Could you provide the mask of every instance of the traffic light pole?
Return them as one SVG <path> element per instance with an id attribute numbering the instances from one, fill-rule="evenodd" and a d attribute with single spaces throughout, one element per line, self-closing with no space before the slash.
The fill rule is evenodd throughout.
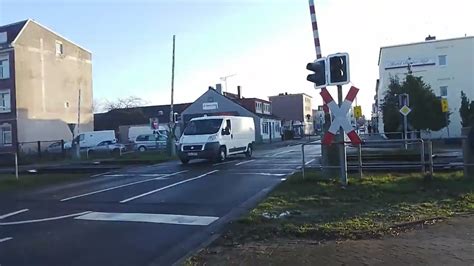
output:
<path id="1" fill-rule="evenodd" d="M 346 147 L 344 141 L 344 139 L 345 133 L 342 127 L 340 127 L 339 132 L 338 138 L 338 142 L 340 143 L 339 153 L 340 169 L 340 179 L 343 186 L 345 186 L 348 184 L 347 171 L 347 162 L 346 160 L 347 156 L 346 151 Z M 343 103 L 343 98 L 342 85 L 337 85 L 338 91 L 338 104 L 340 108 Z"/>

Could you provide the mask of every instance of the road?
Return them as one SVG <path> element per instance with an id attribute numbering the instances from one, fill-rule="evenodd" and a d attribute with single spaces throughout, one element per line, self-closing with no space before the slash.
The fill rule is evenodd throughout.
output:
<path id="1" fill-rule="evenodd" d="M 268 193 L 273 187 L 281 182 L 301 165 L 300 145 L 263 151 L 255 151 L 253 158 L 247 159 L 243 156 L 237 156 L 218 164 L 200 161 L 184 166 L 177 162 L 171 162 L 150 166 L 138 167 L 111 173 L 74 183 L 53 186 L 27 192 L 0 196 L 0 266 L 15 265 L 171 265 L 193 251 L 217 237 L 227 223 L 245 213 Z M 314 147 L 309 152 L 308 161 L 320 154 L 320 148 Z"/>

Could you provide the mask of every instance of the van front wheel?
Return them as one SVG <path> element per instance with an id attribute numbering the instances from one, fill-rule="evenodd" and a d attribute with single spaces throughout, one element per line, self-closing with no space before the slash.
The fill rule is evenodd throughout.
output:
<path id="1" fill-rule="evenodd" d="M 217 161 L 221 162 L 225 161 L 227 156 L 226 152 L 226 148 L 225 147 L 221 147 L 219 151 L 218 158 L 217 156 Z"/>
<path id="2" fill-rule="evenodd" d="M 249 145 L 246 152 L 245 151 L 245 155 L 247 158 L 251 158 L 253 153 L 253 150 L 252 145 Z"/>

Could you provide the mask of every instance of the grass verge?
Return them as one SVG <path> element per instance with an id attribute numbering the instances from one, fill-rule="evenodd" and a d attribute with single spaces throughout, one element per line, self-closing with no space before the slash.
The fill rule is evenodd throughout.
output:
<path id="1" fill-rule="evenodd" d="M 19 190 L 23 189 L 34 188 L 48 185 L 53 184 L 57 184 L 65 182 L 73 181 L 84 177 L 88 175 L 80 174 L 36 174 L 34 175 L 20 175 L 19 179 L 18 181 L 14 175 L 0 175 L 0 191 Z"/>
<path id="2" fill-rule="evenodd" d="M 248 240 L 268 240 L 276 237 L 293 238 L 305 238 L 326 240 L 335 239 L 355 239 L 381 236 L 392 233 L 398 233 L 398 230 L 408 223 L 435 218 L 444 218 L 463 213 L 470 213 L 474 211 L 474 178 L 464 178 L 460 172 L 454 173 L 436 174 L 431 182 L 425 181 L 420 174 L 380 174 L 367 176 L 361 180 L 352 178 L 350 185 L 345 188 L 341 188 L 337 180 L 324 180 L 316 173 L 309 174 L 303 181 L 301 174 L 296 174 L 280 185 L 261 203 L 245 217 L 237 221 L 231 228 L 220 240 L 230 244 L 242 242 Z M 275 219 L 284 212 L 283 217 Z"/>

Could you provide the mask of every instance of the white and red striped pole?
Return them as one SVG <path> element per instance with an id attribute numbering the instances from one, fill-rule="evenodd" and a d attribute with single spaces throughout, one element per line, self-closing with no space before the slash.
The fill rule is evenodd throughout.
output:
<path id="1" fill-rule="evenodd" d="M 322 56 L 318 29 L 316 15 L 315 11 L 314 0 L 309 0 L 309 5 L 311 18 L 312 26 L 314 41 L 315 48 L 316 54 L 317 59 L 321 58 Z"/>
<path id="2" fill-rule="evenodd" d="M 318 28 L 316 15 L 315 11 L 314 0 L 309 0 L 309 5 L 313 34 L 315 48 L 316 56 L 317 60 L 318 59 L 322 57 L 320 41 Z M 323 109 L 325 114 L 329 114 L 329 108 L 327 107 L 327 103 L 325 103 L 323 98 Z M 322 88 L 322 90 L 326 90 L 326 88 Z"/>

